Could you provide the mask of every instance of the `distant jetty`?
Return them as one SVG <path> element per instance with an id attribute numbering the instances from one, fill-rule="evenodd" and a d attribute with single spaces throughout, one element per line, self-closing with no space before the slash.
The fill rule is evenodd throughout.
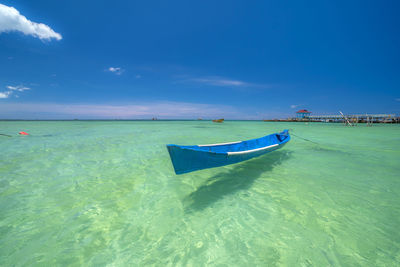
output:
<path id="1" fill-rule="evenodd" d="M 365 123 L 369 124 L 376 123 L 400 123 L 400 117 L 393 114 L 336 114 L 331 115 L 310 115 L 301 117 L 282 119 L 277 119 L 263 120 L 267 122 L 271 121 L 276 122 L 322 122 L 343 123 L 350 124 Z"/>

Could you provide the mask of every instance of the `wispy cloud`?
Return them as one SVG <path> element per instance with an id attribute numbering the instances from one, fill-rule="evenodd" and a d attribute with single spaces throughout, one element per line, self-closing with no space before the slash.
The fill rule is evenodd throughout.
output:
<path id="1" fill-rule="evenodd" d="M 248 86 L 251 84 L 243 81 L 235 80 L 234 80 L 218 77 L 210 77 L 208 78 L 197 78 L 189 79 L 188 81 L 205 84 L 217 86 L 230 86 L 239 87 Z"/>
<path id="2" fill-rule="evenodd" d="M 30 35 L 43 40 L 49 40 L 53 39 L 60 40 L 62 39 L 62 35 L 56 32 L 47 25 L 40 23 L 33 22 L 29 20 L 24 16 L 20 14 L 18 10 L 13 7 L 5 6 L 7 5 L 0 4 L 0 33 L 4 32 L 17 31 L 21 32 L 26 35 Z"/>
<path id="3" fill-rule="evenodd" d="M 20 96 L 14 93 L 17 92 L 22 92 L 28 90 L 32 89 L 31 88 L 20 85 L 16 86 L 7 86 L 5 87 L 9 90 L 1 92 L 0 93 L 0 98 L 8 98 L 12 95 L 14 94 L 16 98 Z"/>
<path id="4" fill-rule="evenodd" d="M 394 100 L 400 102 L 400 98 L 397 98 Z"/>
<path id="5" fill-rule="evenodd" d="M 188 83 L 192 83 L 212 86 L 223 87 L 238 88 L 236 89 L 245 88 L 270 88 L 271 86 L 266 84 L 262 84 L 254 83 L 249 82 L 235 79 L 228 78 L 217 76 L 210 76 L 208 77 L 199 77 L 189 78 L 185 77 L 185 78 L 180 80 L 179 82 Z"/>
<path id="6" fill-rule="evenodd" d="M 290 105 L 290 108 L 293 109 L 304 107 L 308 105 L 309 104 L 303 103 L 299 103 L 301 104 L 294 104 Z"/>
<path id="7" fill-rule="evenodd" d="M 116 74 L 117 75 L 121 75 L 124 71 L 125 70 L 119 67 L 110 67 L 106 70 L 108 71 Z"/>
<path id="8" fill-rule="evenodd" d="M 0 113 L 3 118 L 15 118 L 19 117 L 26 118 L 80 118 L 131 119 L 137 119 L 157 117 L 158 118 L 166 118 L 195 119 L 199 117 L 204 118 L 214 118 L 218 117 L 231 118 L 240 118 L 244 115 L 232 106 L 224 105 L 216 105 L 197 103 L 175 102 L 150 102 L 148 103 L 120 105 L 104 104 L 65 104 L 43 103 L 5 103 L 0 106 Z"/>
<path id="9" fill-rule="evenodd" d="M 31 88 L 20 85 L 16 86 L 7 86 L 5 87 L 12 91 L 17 91 L 21 92 L 23 91 L 30 90 Z"/>

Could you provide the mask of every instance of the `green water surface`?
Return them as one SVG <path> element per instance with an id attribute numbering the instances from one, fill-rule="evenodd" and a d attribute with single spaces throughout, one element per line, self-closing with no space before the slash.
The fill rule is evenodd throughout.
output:
<path id="1" fill-rule="evenodd" d="M 383 125 L 348 127 L 338 124 L 316 123 L 284 123 L 227 121 L 221 124 L 204 121 L 77 121 L 51 122 L 1 121 L 0 132 L 14 137 L 0 136 L 0 266 L 269 266 L 398 266 L 400 261 L 400 125 Z M 165 145 L 171 143 L 187 145 L 236 141 L 259 137 L 290 128 L 292 133 L 318 143 L 307 142 L 295 136 L 284 148 L 261 157 L 233 165 L 200 171 L 178 176 L 174 174 Z M 18 131 L 27 131 L 31 136 L 17 136 Z"/>

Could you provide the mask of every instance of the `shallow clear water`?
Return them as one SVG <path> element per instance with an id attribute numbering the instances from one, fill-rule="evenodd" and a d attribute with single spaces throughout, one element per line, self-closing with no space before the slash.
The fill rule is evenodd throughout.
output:
<path id="1" fill-rule="evenodd" d="M 258 266 L 274 265 L 291 266 L 392 266 L 400 264 L 400 125 L 383 125 L 348 127 L 337 124 L 309 123 L 228 122 L 217 124 L 207 121 L 132 121 L 4 122 L 0 123 L 0 133 L 15 135 L 11 138 L 0 135 L 0 266 L 23 265 L 138 265 L 179 266 L 193 265 Z M 292 133 L 316 142 L 310 143 L 294 136 L 284 148 L 261 157 L 238 164 L 175 176 L 165 144 L 194 144 L 236 141 L 259 137 L 286 129 L 292 129 Z M 20 137 L 15 134 L 21 131 L 27 131 L 32 136 Z"/>

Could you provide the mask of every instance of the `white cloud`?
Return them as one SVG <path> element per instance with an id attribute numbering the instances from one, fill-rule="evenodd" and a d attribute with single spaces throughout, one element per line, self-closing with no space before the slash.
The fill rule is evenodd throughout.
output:
<path id="1" fill-rule="evenodd" d="M 298 107 L 300 105 L 292 105 L 289 107 L 293 109 Z"/>
<path id="2" fill-rule="evenodd" d="M 140 79 L 141 77 L 141 75 L 137 74 L 135 77 L 135 78 Z"/>
<path id="3" fill-rule="evenodd" d="M 58 33 L 53 30 L 47 25 L 40 23 L 33 22 L 29 20 L 24 16 L 20 14 L 18 10 L 13 7 L 5 6 L 7 5 L 0 4 L 0 33 L 4 32 L 15 31 L 19 31 L 27 35 L 31 35 L 42 40 L 48 40 L 52 39 L 61 40 L 62 36 Z"/>
<path id="4" fill-rule="evenodd" d="M 121 75 L 124 71 L 122 68 L 118 67 L 109 67 L 107 70 L 111 72 L 116 74 L 117 75 Z"/>
<path id="5" fill-rule="evenodd" d="M 21 92 L 26 90 L 30 90 L 31 88 L 19 85 L 20 86 L 6 86 L 6 88 L 8 88 L 10 90 L 19 91 Z"/>
<path id="6" fill-rule="evenodd" d="M 7 98 L 11 95 L 12 91 L 7 91 L 3 92 L 0 92 L 0 98 Z"/>
<path id="7" fill-rule="evenodd" d="M 5 87 L 9 90 L 1 92 L 0 93 L 0 98 L 8 98 L 13 94 L 18 98 L 19 96 L 13 93 L 18 92 L 22 92 L 30 89 L 29 87 L 21 86 L 23 85 L 19 85 L 17 86 L 7 86 Z"/>
<path id="8" fill-rule="evenodd" d="M 111 68 L 110 66 L 109 71 L 114 72 L 120 71 L 121 68 L 117 67 L 116 68 L 112 67 Z"/>
<path id="9" fill-rule="evenodd" d="M 400 102 L 400 98 L 396 98 L 395 100 L 399 102 Z"/>

